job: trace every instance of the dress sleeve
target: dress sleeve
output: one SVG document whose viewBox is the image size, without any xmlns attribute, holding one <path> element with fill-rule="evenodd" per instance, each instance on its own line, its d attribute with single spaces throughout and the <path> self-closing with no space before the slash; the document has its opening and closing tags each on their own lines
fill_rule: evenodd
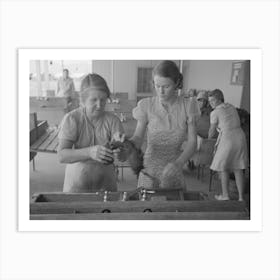
<svg viewBox="0 0 280 280">
<path fill-rule="evenodd" d="M 215 110 L 213 110 L 210 114 L 210 124 L 218 124 L 218 117 Z"/>
<path fill-rule="evenodd" d="M 190 97 L 192 98 L 187 99 L 185 103 L 186 109 L 187 119 L 187 123 L 192 123 L 190 122 L 196 121 L 201 114 L 198 103 L 196 99 L 197 98 Z"/>
<path fill-rule="evenodd" d="M 143 121 L 148 122 L 148 111 L 149 99 L 147 98 L 143 98 L 145 99 L 141 99 L 138 103 L 137 106 L 133 109 L 132 113 L 134 118 L 135 119 L 139 121 Z"/>
<path fill-rule="evenodd" d="M 62 121 L 60 126 L 60 130 L 58 136 L 59 139 L 69 140 L 70 141 L 75 142 L 77 141 L 78 133 L 78 127 L 77 122 L 74 117 L 70 114 L 69 113 L 65 115 Z"/>
</svg>

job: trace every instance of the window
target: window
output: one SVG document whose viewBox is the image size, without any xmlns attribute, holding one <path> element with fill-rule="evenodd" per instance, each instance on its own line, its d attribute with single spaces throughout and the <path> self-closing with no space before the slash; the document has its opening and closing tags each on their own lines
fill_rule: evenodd
<svg viewBox="0 0 280 280">
<path fill-rule="evenodd" d="M 138 67 L 137 87 L 137 92 L 140 93 L 151 93 L 152 91 L 152 69 L 154 68 Z"/>
<path fill-rule="evenodd" d="M 79 91 L 80 87 L 81 80 L 86 74 L 91 73 L 92 69 L 92 60 L 36 60 L 38 61 L 32 60 L 30 62 L 30 72 L 29 76 L 30 84 L 30 96 L 41 96 L 45 94 L 51 96 L 55 96 L 57 87 L 57 82 L 59 78 L 63 75 L 63 69 L 68 69 L 70 77 L 73 79 L 76 91 Z"/>
</svg>

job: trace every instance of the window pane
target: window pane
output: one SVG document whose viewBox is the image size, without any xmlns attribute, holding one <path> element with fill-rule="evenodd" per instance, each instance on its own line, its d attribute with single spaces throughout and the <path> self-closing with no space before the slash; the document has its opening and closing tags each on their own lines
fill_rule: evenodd
<svg viewBox="0 0 280 280">
<path fill-rule="evenodd" d="M 140 93 L 151 93 L 152 91 L 152 87 L 151 83 L 152 77 L 152 68 L 150 68 L 138 67 L 137 87 L 137 92 Z"/>
</svg>

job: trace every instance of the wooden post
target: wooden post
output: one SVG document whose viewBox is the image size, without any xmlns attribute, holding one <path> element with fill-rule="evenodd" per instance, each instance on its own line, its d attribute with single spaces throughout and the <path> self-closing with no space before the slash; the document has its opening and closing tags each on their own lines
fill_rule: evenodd
<svg viewBox="0 0 280 280">
<path fill-rule="evenodd" d="M 181 60 L 180 59 L 179 65 L 179 69 L 182 74 L 183 71 L 183 62 L 185 61 Z"/>
<path fill-rule="evenodd" d="M 183 90 L 185 93 L 188 89 L 189 75 L 190 64 L 190 60 L 187 60 L 183 61 L 182 73 L 181 71 L 182 75 L 183 73 L 184 83 Z"/>
<path fill-rule="evenodd" d="M 114 60 L 112 60 L 111 63 L 111 91 L 114 95 L 115 92 L 114 87 Z"/>
<path fill-rule="evenodd" d="M 180 60 L 179 63 L 179 69 L 181 74 L 183 75 L 183 60 Z M 181 88 L 180 90 L 179 88 L 178 95 L 181 96 L 182 92 Z"/>
<path fill-rule="evenodd" d="M 44 78 L 45 81 L 44 86 L 45 84 L 44 91 L 44 95 L 47 96 L 47 90 L 49 90 L 49 71 L 48 64 L 48 60 L 44 60 L 44 76 L 45 80 Z"/>
<path fill-rule="evenodd" d="M 36 60 L 35 64 L 36 66 L 37 83 L 37 96 L 40 97 L 42 96 L 42 89 L 41 76 L 40 61 L 41 60 Z"/>
</svg>

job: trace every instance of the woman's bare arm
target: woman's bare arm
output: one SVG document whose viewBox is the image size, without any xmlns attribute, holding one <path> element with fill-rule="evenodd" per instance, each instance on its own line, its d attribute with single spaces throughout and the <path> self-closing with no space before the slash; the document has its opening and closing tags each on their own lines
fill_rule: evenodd
<svg viewBox="0 0 280 280">
<path fill-rule="evenodd" d="M 90 154 L 90 147 L 78 149 L 72 149 L 73 145 L 72 141 L 61 139 L 59 140 L 58 153 L 58 157 L 60 162 L 63 163 L 71 163 L 88 160 L 89 159 L 91 159 Z"/>
<path fill-rule="evenodd" d="M 112 150 L 101 145 L 96 145 L 84 148 L 76 149 L 72 149 L 73 143 L 70 141 L 61 139 L 59 144 L 58 151 L 58 157 L 60 162 L 63 163 L 73 163 L 82 161 L 91 160 L 89 159 L 96 161 L 106 164 L 114 162 L 113 161 L 114 156 Z"/>
<path fill-rule="evenodd" d="M 147 122 L 145 121 L 138 121 L 136 127 L 135 131 L 133 135 L 129 140 L 132 141 L 137 148 L 140 149 L 143 143 L 146 129 L 147 125 Z"/>
<path fill-rule="evenodd" d="M 215 138 L 217 134 L 217 129 L 216 131 L 217 127 L 217 124 L 211 124 L 209 130 L 208 134 L 208 138 Z"/>
<path fill-rule="evenodd" d="M 195 153 L 197 145 L 197 136 L 195 120 L 194 120 L 190 123 L 188 123 L 188 138 L 187 143 L 183 152 L 177 159 L 175 162 L 175 164 L 182 167 L 186 161 L 190 159 L 193 154 Z"/>
</svg>

